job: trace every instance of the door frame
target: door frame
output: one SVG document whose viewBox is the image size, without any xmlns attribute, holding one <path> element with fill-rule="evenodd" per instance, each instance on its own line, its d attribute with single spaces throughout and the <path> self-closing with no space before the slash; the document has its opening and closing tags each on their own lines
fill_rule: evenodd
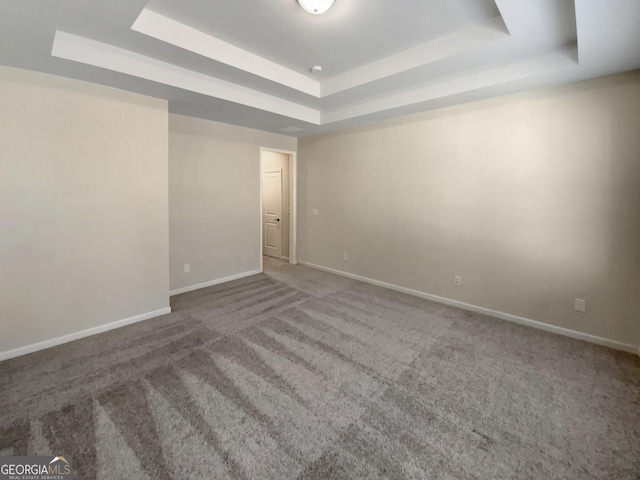
<svg viewBox="0 0 640 480">
<path fill-rule="evenodd" d="M 260 155 L 259 160 L 259 215 L 260 227 L 259 250 L 259 257 L 260 272 L 264 271 L 262 258 L 263 254 L 263 231 L 264 227 L 263 223 L 262 192 L 262 153 L 266 151 L 288 155 L 289 157 L 289 197 L 290 201 L 289 224 L 289 264 L 297 264 L 297 162 L 297 152 L 267 147 L 260 147 L 259 151 Z"/>
</svg>

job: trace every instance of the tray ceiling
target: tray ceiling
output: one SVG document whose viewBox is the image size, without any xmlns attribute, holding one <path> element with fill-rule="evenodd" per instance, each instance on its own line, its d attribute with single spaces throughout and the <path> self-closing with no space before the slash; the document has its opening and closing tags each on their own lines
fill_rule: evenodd
<svg viewBox="0 0 640 480">
<path fill-rule="evenodd" d="M 306 14 L 294 0 L 180 0 L 50 0 L 46 2 L 0 0 L 0 63 L 90 81 L 167 99 L 172 112 L 297 136 L 302 136 L 482 98 L 640 68 L 640 3 L 636 0 L 412 0 L 338 0 L 324 16 Z M 313 65 L 322 65 L 322 73 L 310 73 Z"/>
</svg>

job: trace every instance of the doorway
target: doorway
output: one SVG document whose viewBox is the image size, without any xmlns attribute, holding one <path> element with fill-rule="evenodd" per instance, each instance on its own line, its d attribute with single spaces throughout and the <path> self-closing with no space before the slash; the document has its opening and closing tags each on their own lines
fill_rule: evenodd
<svg viewBox="0 0 640 480">
<path fill-rule="evenodd" d="M 260 177 L 261 193 L 260 197 L 261 245 L 261 255 L 286 261 L 290 263 L 296 263 L 295 248 L 295 180 L 296 161 L 295 152 L 284 151 L 274 149 L 260 148 Z"/>
</svg>

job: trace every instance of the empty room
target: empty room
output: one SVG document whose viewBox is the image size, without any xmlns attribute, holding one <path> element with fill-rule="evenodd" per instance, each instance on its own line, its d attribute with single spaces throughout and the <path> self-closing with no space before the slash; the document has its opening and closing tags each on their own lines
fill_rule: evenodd
<svg viewBox="0 0 640 480">
<path fill-rule="evenodd" d="M 0 0 L 0 479 L 478 479 L 636 479 L 640 477 L 640 5 L 637 0 L 49 0 Z"/>
</svg>

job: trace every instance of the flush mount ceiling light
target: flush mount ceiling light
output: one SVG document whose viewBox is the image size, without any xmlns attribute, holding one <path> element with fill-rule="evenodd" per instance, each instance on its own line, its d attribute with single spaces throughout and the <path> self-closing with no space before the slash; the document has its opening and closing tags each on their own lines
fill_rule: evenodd
<svg viewBox="0 0 640 480">
<path fill-rule="evenodd" d="M 298 2 L 303 9 L 308 12 L 312 14 L 322 14 L 326 12 L 333 4 L 335 0 L 298 0 Z"/>
</svg>

